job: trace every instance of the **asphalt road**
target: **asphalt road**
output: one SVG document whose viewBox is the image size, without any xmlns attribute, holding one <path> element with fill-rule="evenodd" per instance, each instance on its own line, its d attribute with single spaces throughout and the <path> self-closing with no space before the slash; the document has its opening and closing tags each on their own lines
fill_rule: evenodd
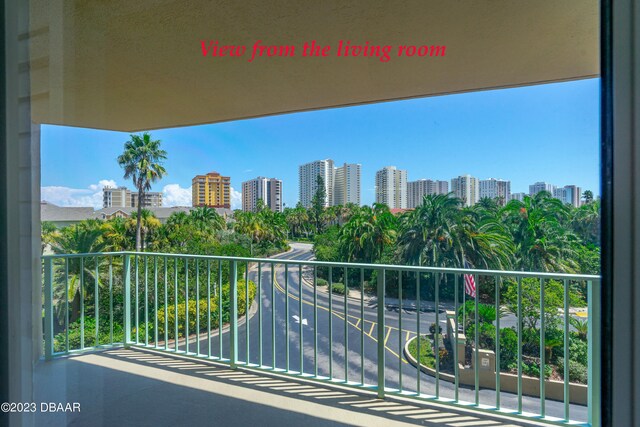
<svg viewBox="0 0 640 427">
<path fill-rule="evenodd" d="M 318 291 L 315 296 L 312 287 L 306 283 L 301 284 L 299 266 L 290 266 L 286 272 L 284 265 L 276 265 L 272 272 L 271 264 L 262 264 L 260 276 L 260 304 L 256 304 L 248 322 L 238 325 L 238 359 L 251 364 L 331 378 L 336 381 L 377 385 L 378 334 L 377 307 L 376 303 L 365 303 L 363 308 L 359 299 L 347 298 L 341 296 L 335 295 L 330 299 L 326 292 Z M 401 313 L 397 306 L 386 306 L 385 311 L 384 341 L 385 345 L 385 387 L 411 392 L 416 392 L 419 380 L 421 393 L 435 395 L 437 390 L 441 398 L 454 399 L 454 385 L 444 380 L 437 381 L 434 377 L 421 373 L 405 360 L 402 350 L 407 340 L 417 335 L 418 312 L 414 309 L 403 309 Z M 311 244 L 292 244 L 293 250 L 273 258 L 281 259 L 307 260 L 312 259 Z M 229 359 L 229 332 L 223 331 L 221 340 L 216 331 L 211 338 L 211 355 L 219 356 L 222 341 L 222 358 Z M 424 334 L 436 319 L 435 309 L 431 308 L 420 311 L 420 332 Z M 562 418 L 564 414 L 564 403 L 546 399 L 546 415 Z M 507 410 L 517 408 L 517 394 L 500 392 L 501 407 Z M 539 414 L 540 398 L 523 396 L 523 411 Z M 480 404 L 495 406 L 496 390 L 480 389 Z M 207 354 L 208 337 L 201 335 L 199 344 L 192 336 L 189 351 L 194 352 L 198 345 L 200 354 Z M 585 406 L 571 405 L 571 420 L 586 421 L 587 411 Z M 461 401 L 473 402 L 476 396 L 473 387 L 459 386 L 459 397 Z M 249 272 L 249 279 L 258 284 L 258 267 L 254 266 Z M 445 310 L 449 304 L 440 305 L 439 319 L 444 329 Z M 510 316 L 500 320 L 504 327 L 514 324 L 517 318 Z M 272 284 L 272 273 L 275 279 Z"/>
</svg>

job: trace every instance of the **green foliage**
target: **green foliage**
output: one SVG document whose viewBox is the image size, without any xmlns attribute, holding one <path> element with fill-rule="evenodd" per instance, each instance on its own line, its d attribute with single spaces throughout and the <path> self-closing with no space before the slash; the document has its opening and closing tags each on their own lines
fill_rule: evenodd
<svg viewBox="0 0 640 427">
<path fill-rule="evenodd" d="M 588 368 L 586 364 L 583 364 L 570 358 L 569 363 L 569 378 L 570 382 L 574 382 L 582 384 L 587 384 L 588 380 Z M 558 372 L 564 379 L 564 358 L 559 357 L 557 363 Z"/>
<path fill-rule="evenodd" d="M 320 278 L 317 278 L 316 284 L 318 285 L 316 286 L 328 286 L 328 281 L 324 279 Z"/>
<path fill-rule="evenodd" d="M 315 232 L 320 234 L 323 230 L 323 215 L 325 210 L 325 206 L 327 202 L 327 196 L 324 179 L 319 174 L 316 179 L 316 190 L 312 199 L 311 204 L 310 213 L 310 217 L 314 223 L 315 227 Z"/>
<path fill-rule="evenodd" d="M 160 148 L 161 140 L 152 140 L 151 136 L 147 131 L 141 135 L 130 134 L 130 140 L 125 142 L 124 147 L 124 152 L 117 159 L 118 163 L 124 171 L 124 179 L 131 179 L 134 186 L 137 189 L 139 200 L 144 199 L 145 193 L 150 190 L 153 183 L 163 178 L 167 174 L 162 162 L 167 159 L 167 153 Z M 138 203 L 136 227 L 136 250 L 141 250 L 143 246 L 142 227 L 141 203 Z"/>
<path fill-rule="evenodd" d="M 522 289 L 522 304 L 521 311 L 525 328 L 535 329 L 539 321 L 540 315 L 540 280 L 535 278 L 524 278 L 521 285 Z M 556 280 L 544 280 L 545 321 L 550 328 L 557 324 L 559 318 L 558 309 L 564 306 L 564 288 L 562 283 Z M 514 280 L 510 279 L 505 281 L 506 287 L 503 297 L 505 303 L 512 313 L 518 313 L 518 297 L 517 284 Z M 581 296 L 574 292 L 570 292 L 570 306 L 575 307 L 584 306 L 585 303 Z"/>
<path fill-rule="evenodd" d="M 385 249 L 395 243 L 397 224 L 397 218 L 391 214 L 387 206 L 375 203 L 373 207 L 363 206 L 341 229 L 339 235 L 339 251 L 343 260 L 354 262 L 377 263 L 381 258 Z"/>
<path fill-rule="evenodd" d="M 172 340 L 175 336 L 176 314 L 175 304 L 167 307 L 163 307 L 158 310 L 158 327 L 159 337 L 164 337 L 165 316 L 167 317 L 168 327 L 168 338 Z M 222 324 L 229 323 L 229 300 L 230 302 L 229 284 L 224 284 L 222 288 Z M 245 284 L 244 280 L 238 280 L 237 300 L 238 316 L 244 315 L 246 310 L 245 289 Z M 186 304 L 183 302 L 178 304 L 177 314 L 178 332 L 178 337 L 184 337 L 186 322 Z M 199 318 L 200 330 L 197 332 L 206 332 L 208 325 L 207 299 L 200 299 L 199 306 Z M 189 320 L 189 334 L 196 333 L 197 319 L 197 307 L 195 299 L 190 299 L 188 304 Z M 219 322 L 219 310 L 217 297 L 212 297 L 210 301 L 211 325 L 212 329 L 218 328 Z M 253 301 L 256 294 L 256 286 L 251 280 L 249 283 L 249 300 Z"/>
<path fill-rule="evenodd" d="M 82 329 L 80 320 L 69 324 L 69 350 L 81 349 L 81 333 Z M 96 345 L 95 339 L 96 329 L 96 325 L 95 318 L 87 317 L 84 322 L 84 347 L 92 347 Z M 100 345 L 110 344 L 111 340 L 109 318 L 101 318 L 99 323 L 100 327 L 98 341 Z M 65 351 L 66 347 L 66 333 L 63 331 L 54 336 L 54 352 L 60 352 Z M 124 332 L 121 324 L 114 322 L 113 329 L 113 340 L 115 343 L 124 341 Z"/>
<path fill-rule="evenodd" d="M 569 359 L 576 362 L 586 366 L 588 363 L 588 342 L 580 337 L 575 335 L 571 335 L 569 345 Z"/>
<path fill-rule="evenodd" d="M 511 328 L 505 328 L 500 330 L 500 369 L 505 371 L 509 369 L 510 366 L 517 362 L 518 352 L 518 345 L 517 332 Z"/>
<path fill-rule="evenodd" d="M 522 370 L 523 374 L 531 377 L 540 378 L 540 366 L 539 362 L 531 361 L 524 361 L 522 366 Z M 544 374 L 546 379 L 550 378 L 553 370 L 551 366 L 545 364 L 545 372 Z"/>
<path fill-rule="evenodd" d="M 433 342 L 425 336 L 422 337 L 418 338 L 411 341 L 408 348 L 409 352 L 413 357 L 417 359 L 418 351 L 417 352 L 418 341 L 420 344 L 420 364 L 428 367 L 435 368 L 435 354 L 433 348 Z"/>
<path fill-rule="evenodd" d="M 346 292 L 348 295 L 349 290 L 345 287 L 343 283 L 337 282 L 336 283 L 332 283 L 332 289 L 331 287 L 332 293 L 333 293 L 341 295 L 345 295 Z"/>
<path fill-rule="evenodd" d="M 494 305 L 486 304 L 482 303 L 478 303 L 478 319 L 479 323 L 491 323 L 495 322 L 496 318 L 496 311 Z M 458 314 L 458 319 L 460 324 L 462 324 L 464 315 L 466 314 L 466 318 L 467 324 L 475 322 L 475 300 L 467 300 L 464 305 L 459 307 Z"/>
<path fill-rule="evenodd" d="M 314 244 L 313 248 L 317 261 L 323 261 L 336 262 L 340 261 L 340 249 L 337 243 L 338 242 L 340 230 L 338 226 L 328 227 L 324 233 L 318 234 L 314 237 Z"/>
</svg>

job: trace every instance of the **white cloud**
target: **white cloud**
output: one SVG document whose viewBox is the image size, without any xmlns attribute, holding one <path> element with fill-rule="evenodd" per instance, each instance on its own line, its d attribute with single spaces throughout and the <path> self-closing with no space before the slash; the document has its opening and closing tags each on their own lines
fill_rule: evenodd
<svg viewBox="0 0 640 427">
<path fill-rule="evenodd" d="M 241 192 L 237 191 L 232 187 L 230 188 L 231 198 L 231 209 L 233 210 L 242 208 L 242 196 Z"/>
<path fill-rule="evenodd" d="M 192 202 L 192 192 L 191 187 L 186 188 L 182 188 L 179 184 L 169 184 L 164 186 L 162 190 L 163 196 L 163 206 L 191 206 Z"/>
<path fill-rule="evenodd" d="M 102 188 L 106 186 L 117 187 L 116 181 L 104 179 L 95 184 L 91 184 L 85 189 L 79 189 L 61 186 L 49 186 L 41 187 L 41 199 L 60 206 L 79 207 L 92 207 L 96 209 L 102 208 L 103 202 Z"/>
<path fill-rule="evenodd" d="M 102 189 L 105 187 L 117 188 L 117 183 L 113 180 L 100 180 L 98 184 L 93 184 L 89 186 L 89 190 L 96 192 L 98 191 L 102 192 Z"/>
</svg>

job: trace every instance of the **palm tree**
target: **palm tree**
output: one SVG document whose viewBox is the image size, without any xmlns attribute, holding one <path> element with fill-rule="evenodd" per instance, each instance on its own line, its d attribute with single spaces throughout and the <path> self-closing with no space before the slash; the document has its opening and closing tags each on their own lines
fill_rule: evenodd
<svg viewBox="0 0 640 427">
<path fill-rule="evenodd" d="M 59 233 L 54 223 L 47 221 L 42 221 L 41 226 L 41 254 L 44 254 L 45 249 L 50 246 L 53 240 Z"/>
<path fill-rule="evenodd" d="M 585 190 L 582 195 L 582 197 L 586 204 L 588 204 L 592 202 L 593 200 L 593 192 L 590 190 Z"/>
<path fill-rule="evenodd" d="M 123 251 L 128 250 L 131 242 L 127 233 L 127 222 L 124 218 L 116 217 L 106 222 L 104 226 L 104 235 L 107 245 L 107 250 L 112 251 Z"/>
<path fill-rule="evenodd" d="M 213 208 L 207 207 L 197 207 L 190 212 L 189 219 L 200 232 L 209 233 L 213 231 L 218 231 L 223 230 L 226 226 L 226 224 L 223 217 L 218 214 Z"/>
<path fill-rule="evenodd" d="M 341 250 L 350 262 L 357 261 L 373 263 L 381 258 L 385 248 L 392 245 L 396 240 L 397 218 L 392 215 L 386 205 L 375 203 L 372 208 L 368 206 L 362 207 L 357 214 L 353 215 L 340 231 L 339 235 Z"/>
<path fill-rule="evenodd" d="M 148 237 L 154 232 L 161 227 L 161 222 L 156 218 L 154 213 L 147 209 L 141 209 L 139 206 L 137 214 L 135 211 L 130 218 L 130 226 L 133 227 L 134 222 L 136 226 L 136 236 L 139 232 L 141 240 L 141 249 L 144 250 L 147 246 Z"/>
<path fill-rule="evenodd" d="M 98 253 L 106 250 L 107 244 L 103 237 L 104 229 L 102 221 L 96 220 L 86 220 L 75 225 L 67 227 L 53 237 L 51 244 L 52 251 L 57 254 Z M 90 268 L 89 263 L 81 263 L 79 259 L 68 259 L 69 276 L 65 277 L 64 273 L 59 269 L 56 278 L 57 284 L 68 283 L 69 287 L 63 286 L 55 286 L 54 299 L 56 303 L 57 319 L 64 319 L 65 301 L 68 301 L 70 308 L 70 322 L 74 322 L 79 317 L 80 309 L 81 289 L 81 273 L 95 281 L 95 268 Z M 65 299 L 65 294 L 69 296 Z"/>
<path fill-rule="evenodd" d="M 479 268 L 508 268 L 513 250 L 507 231 L 488 214 L 483 219 L 474 208 L 461 209 L 461 200 L 449 195 L 428 195 L 423 198 L 423 203 L 413 211 L 408 213 L 401 218 L 400 235 L 398 239 L 398 254 L 402 261 L 414 265 L 421 265 L 464 268 L 467 263 Z"/>
<path fill-rule="evenodd" d="M 576 266 L 573 249 L 576 238 L 567 228 L 565 223 L 569 217 L 569 208 L 559 200 L 551 197 L 550 193 L 542 191 L 533 196 L 525 196 L 524 201 L 511 200 L 503 210 L 502 218 L 510 230 L 515 245 L 516 267 L 528 271 L 559 272 L 573 272 Z"/>
<path fill-rule="evenodd" d="M 131 139 L 125 143 L 123 154 L 118 157 L 118 163 L 124 170 L 124 178 L 127 179 L 131 178 L 134 185 L 138 192 L 138 198 L 136 232 L 136 251 L 140 251 L 142 247 L 141 224 L 141 213 L 143 201 L 145 200 L 145 192 L 150 190 L 153 183 L 161 179 L 166 175 L 166 171 L 162 165 L 167 156 L 167 152 L 160 148 L 161 140 L 152 140 L 150 134 L 146 132 L 141 135 L 131 135 Z"/>
<path fill-rule="evenodd" d="M 249 236 L 251 240 L 250 252 L 253 257 L 253 244 L 261 241 L 265 233 L 264 226 L 259 220 L 257 215 L 252 212 L 248 212 L 237 210 L 234 213 L 235 224 L 234 222 L 234 229 L 237 233 Z"/>
</svg>

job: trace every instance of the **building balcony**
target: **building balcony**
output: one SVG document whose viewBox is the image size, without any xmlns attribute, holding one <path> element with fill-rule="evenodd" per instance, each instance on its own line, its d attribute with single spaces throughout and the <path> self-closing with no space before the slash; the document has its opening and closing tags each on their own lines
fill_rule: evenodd
<svg viewBox="0 0 640 427">
<path fill-rule="evenodd" d="M 599 287 L 600 277 L 556 274 L 362 264 L 311 262 L 306 252 L 296 249 L 277 258 L 264 259 L 129 252 L 43 256 L 45 285 L 44 335 L 45 361 L 36 369 L 36 395 L 41 402 L 80 402 L 83 412 L 63 415 L 82 425 L 93 417 L 116 421 L 123 414 L 156 425 L 169 425 L 184 419 L 203 425 L 213 419 L 228 425 L 252 422 L 326 425 L 342 422 L 361 425 L 386 425 L 405 422 L 456 426 L 489 425 L 538 425 L 548 423 L 590 424 L 599 400 L 598 337 L 599 309 L 590 295 Z M 472 277 L 476 283 L 515 286 L 518 304 L 515 310 L 487 322 L 486 317 L 491 305 L 466 295 L 462 284 Z M 572 381 L 569 363 L 558 369 L 555 354 L 572 361 L 570 339 L 578 334 L 570 320 L 579 315 L 589 319 L 584 339 L 590 357 L 586 384 Z M 537 283 L 540 300 L 534 304 L 540 319 L 527 329 L 532 283 Z M 587 308 L 571 306 L 569 295 L 576 286 L 582 286 L 588 291 Z M 559 286 L 565 297 L 561 308 L 548 306 L 545 292 L 557 291 Z M 512 306 L 497 293 L 492 306 L 498 314 Z M 350 292 L 329 294 L 338 275 Z M 505 345 L 507 328 L 518 342 L 510 349 Z M 552 338 L 548 324 L 552 322 L 563 336 Z M 417 336 L 432 346 L 415 346 Z M 537 329 L 547 331 L 531 340 L 530 334 Z M 538 357 L 531 357 L 530 346 L 535 345 Z M 442 336 L 437 336 L 435 325 L 441 325 Z M 126 394 L 118 385 L 126 382 Z M 503 366 L 508 357 L 514 364 Z"/>
</svg>

